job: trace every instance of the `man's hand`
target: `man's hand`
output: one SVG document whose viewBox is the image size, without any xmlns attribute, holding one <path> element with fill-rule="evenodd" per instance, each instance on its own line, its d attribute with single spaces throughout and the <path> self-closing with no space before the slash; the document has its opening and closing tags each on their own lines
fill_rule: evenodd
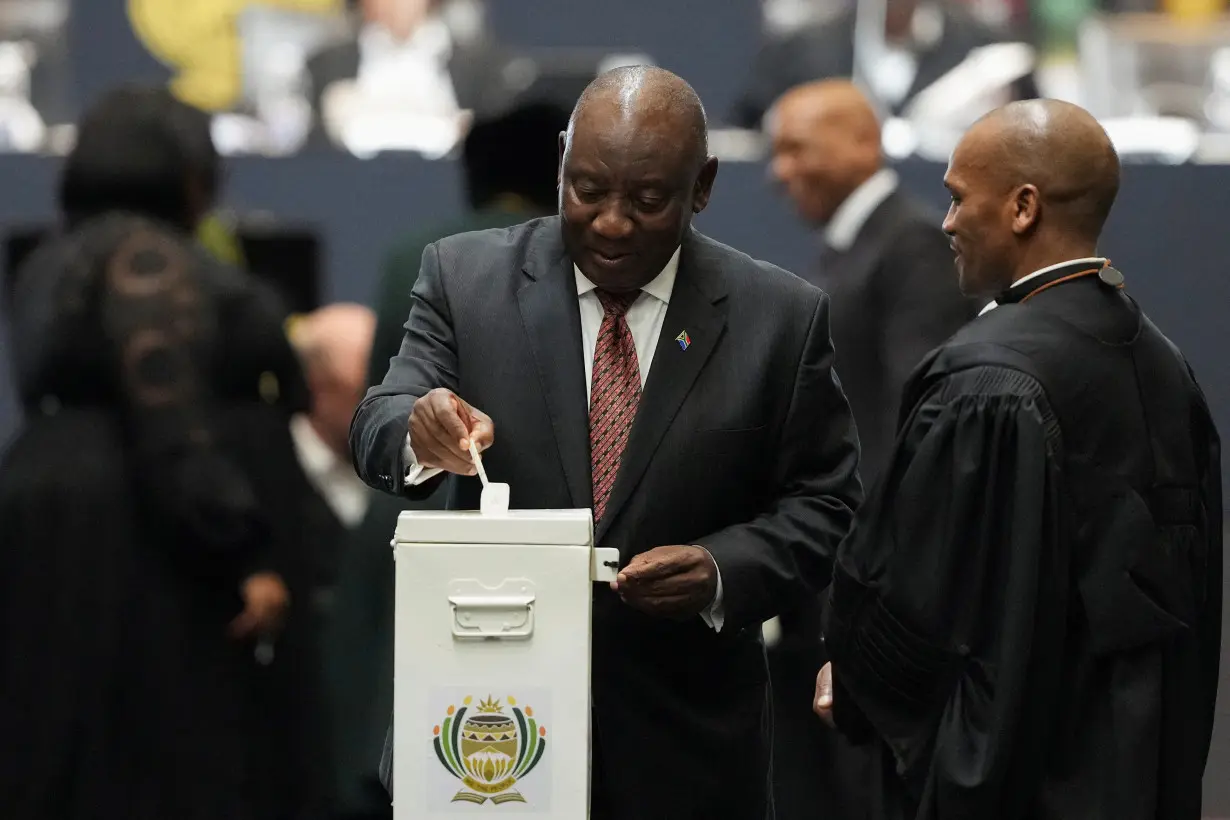
<svg viewBox="0 0 1230 820">
<path fill-rule="evenodd" d="M 251 576 L 242 583 L 241 592 L 244 603 L 244 609 L 231 623 L 229 629 L 231 636 L 238 639 L 256 635 L 267 635 L 276 633 L 281 627 L 289 602 L 289 592 L 280 576 L 272 572 L 261 572 Z"/>
<path fill-rule="evenodd" d="M 827 725 L 834 728 L 833 711 L 833 694 L 832 671 L 831 663 L 826 663 L 818 674 L 817 678 L 813 710 Z"/>
<path fill-rule="evenodd" d="M 675 545 L 655 548 L 635 556 L 610 585 L 626 603 L 649 614 L 666 617 L 684 617 L 697 615 L 713 602 L 717 588 L 717 568 L 710 554 L 702 547 Z"/>
<path fill-rule="evenodd" d="M 416 401 L 409 420 L 410 441 L 419 464 L 426 468 L 438 468 L 460 475 L 476 475 L 476 470 L 469 453 L 469 444 L 472 439 L 480 452 L 490 447 L 494 440 L 494 426 L 490 417 L 474 408 L 447 389 L 437 387 Z"/>
</svg>

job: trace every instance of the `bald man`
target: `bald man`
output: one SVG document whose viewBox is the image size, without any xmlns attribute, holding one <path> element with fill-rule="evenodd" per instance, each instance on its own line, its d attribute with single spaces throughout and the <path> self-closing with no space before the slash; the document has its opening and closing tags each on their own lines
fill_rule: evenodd
<svg viewBox="0 0 1230 820">
<path fill-rule="evenodd" d="M 841 380 L 857 424 L 861 446 L 860 475 L 868 485 L 880 474 L 892 449 L 902 386 L 921 359 L 977 313 L 977 303 L 960 294 L 946 237 L 940 229 L 941 217 L 899 190 L 896 173 L 884 166 L 879 119 L 859 88 L 844 80 L 825 80 L 793 88 L 776 103 L 765 123 L 773 142 L 771 173 L 804 221 L 818 232 L 822 248 L 819 264 L 801 274 L 829 294 L 832 301 L 832 333 Z M 769 660 L 774 683 L 775 800 L 778 820 L 810 820 L 820 806 L 831 820 L 862 819 L 866 814 L 868 764 L 864 750 L 849 747 L 838 734 L 808 717 L 816 670 L 827 660 L 820 639 L 820 601 L 816 600 L 779 616 L 780 640 L 770 645 Z"/>
<path fill-rule="evenodd" d="M 1213 723 L 1221 623 L 1222 519 L 1218 437 L 1199 387 L 1178 349 L 1143 315 L 1120 274 L 1098 252 L 1098 238 L 1119 189 L 1119 160 L 1105 132 L 1087 112 L 1064 102 L 1032 101 L 1001 108 L 977 123 L 957 146 L 944 179 L 953 201 L 945 221 L 963 290 L 992 300 L 984 312 L 921 365 L 906 387 L 902 428 L 889 469 L 858 514 L 854 531 L 840 549 L 825 618 L 826 645 L 832 660 L 818 675 L 815 708 L 854 737 L 873 740 L 882 760 L 875 818 L 935 818 L 1199 820 L 1201 783 Z"/>
<path fill-rule="evenodd" d="M 821 232 L 822 252 L 818 270 L 803 272 L 805 278 L 822 288 L 832 299 L 833 337 L 843 384 L 857 422 L 862 450 L 860 473 L 869 485 L 879 475 L 892 447 L 902 386 L 919 360 L 977 314 L 978 304 L 960 294 L 947 241 L 939 226 L 940 216 L 899 190 L 897 175 L 884 165 L 879 121 L 869 101 L 855 85 L 841 79 L 802 85 L 786 93 L 774 107 L 767 123 L 773 141 L 772 172 L 803 220 Z"/>
<path fill-rule="evenodd" d="M 621 552 L 618 582 L 594 591 L 592 818 L 628 819 L 769 817 L 768 684 L 759 624 L 784 608 L 820 594 L 831 573 L 831 559 L 861 497 L 853 422 L 832 367 L 827 296 L 800 279 L 703 236 L 690 223 L 708 202 L 719 164 L 708 154 L 705 113 L 691 86 L 663 69 L 630 66 L 601 75 L 583 94 L 560 141 L 560 214 L 506 229 L 459 235 L 433 244 L 426 250 L 403 345 L 382 385 L 372 389 L 356 415 L 350 437 L 360 474 L 373 486 L 392 493 L 423 494 L 451 472 L 451 508 L 476 509 L 481 488 L 466 449 L 473 439 L 493 480 L 510 482 L 513 508 L 588 508 L 594 511 L 596 543 Z"/>
</svg>

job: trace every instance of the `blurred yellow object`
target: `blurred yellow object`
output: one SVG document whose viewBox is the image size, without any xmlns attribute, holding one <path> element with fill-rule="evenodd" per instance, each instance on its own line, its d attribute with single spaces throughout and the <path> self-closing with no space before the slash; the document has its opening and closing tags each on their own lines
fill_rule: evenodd
<svg viewBox="0 0 1230 820">
<path fill-rule="evenodd" d="M 243 267 L 245 263 L 241 245 L 238 239 L 224 221 L 215 214 L 209 214 L 200 224 L 197 231 L 197 241 L 214 256 L 225 263 L 239 267 Z"/>
<path fill-rule="evenodd" d="M 239 100 L 242 84 L 241 48 L 236 20 L 246 8 L 262 5 L 321 14 L 340 13 L 344 0 L 127 0 L 127 13 L 134 32 L 150 53 L 176 71 L 170 87 L 183 101 L 208 111 L 228 110 Z"/>
<path fill-rule="evenodd" d="M 1226 0 L 1162 0 L 1162 9 L 1176 19 L 1182 21 L 1205 21 L 1222 15 L 1226 9 Z"/>
</svg>

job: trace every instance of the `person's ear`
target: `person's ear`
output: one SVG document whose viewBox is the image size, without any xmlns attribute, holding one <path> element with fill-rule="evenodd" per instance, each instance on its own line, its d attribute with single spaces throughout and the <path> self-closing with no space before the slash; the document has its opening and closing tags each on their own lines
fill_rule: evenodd
<svg viewBox="0 0 1230 820">
<path fill-rule="evenodd" d="M 1012 202 L 1012 230 L 1017 235 L 1025 234 L 1036 226 L 1040 215 L 1040 195 L 1037 187 L 1031 184 L 1021 186 L 1015 191 Z"/>
<path fill-rule="evenodd" d="M 694 187 L 692 202 L 692 210 L 694 214 L 698 214 L 706 208 L 709 200 L 717 173 L 719 163 L 717 157 L 709 156 L 701 169 Z"/>
</svg>

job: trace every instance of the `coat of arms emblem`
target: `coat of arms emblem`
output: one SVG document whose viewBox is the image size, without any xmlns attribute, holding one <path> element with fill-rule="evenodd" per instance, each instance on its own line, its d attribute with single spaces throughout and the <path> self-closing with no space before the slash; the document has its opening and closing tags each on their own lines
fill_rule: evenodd
<svg viewBox="0 0 1230 820">
<path fill-rule="evenodd" d="M 513 787 L 539 764 L 546 750 L 546 728 L 537 723 L 531 706 L 519 707 L 514 697 L 506 697 L 507 707 L 489 695 L 471 711 L 472 697 L 466 695 L 460 708 L 450 705 L 444 720 L 433 728 L 433 744 L 436 756 L 447 771 L 464 785 L 451 800 L 482 804 L 489 800 L 496 804 L 528 801 Z"/>
</svg>

